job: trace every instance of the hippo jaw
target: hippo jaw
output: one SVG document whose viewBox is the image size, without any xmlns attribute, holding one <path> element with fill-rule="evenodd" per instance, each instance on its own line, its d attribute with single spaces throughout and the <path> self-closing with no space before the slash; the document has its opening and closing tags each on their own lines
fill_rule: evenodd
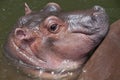
<svg viewBox="0 0 120 80">
<path fill-rule="evenodd" d="M 50 3 L 42 10 L 38 13 L 31 13 L 30 9 L 26 14 L 26 16 L 21 18 L 22 20 L 18 22 L 23 24 L 22 27 L 18 27 L 18 26 L 22 26 L 21 25 L 17 25 L 17 28 L 15 28 L 12 34 L 10 34 L 6 47 L 7 55 L 23 69 L 26 73 L 30 73 L 37 77 L 40 77 L 40 79 L 64 79 L 73 80 L 78 77 L 79 74 L 83 65 L 87 59 L 88 55 L 88 53 L 96 47 L 100 42 L 106 34 L 108 29 L 108 25 L 107 16 L 103 8 L 96 6 L 93 8 L 89 10 L 77 12 L 64 13 L 60 13 L 60 9 L 58 5 L 54 3 Z M 53 28 L 47 29 L 46 28 L 46 23 L 48 27 L 52 23 L 56 23 L 51 27 Z M 62 28 L 59 30 L 53 27 L 57 25 L 56 24 L 60 26 Z M 41 20 L 41 16 L 42 16 L 46 19 Z M 42 13 L 47 12 L 47 16 Z M 50 13 L 51 11 L 56 13 Z M 35 25 L 39 23 L 39 26 Z M 54 31 L 49 30 L 51 29 Z M 55 15 L 58 14 L 59 13 L 59 15 Z"/>
</svg>

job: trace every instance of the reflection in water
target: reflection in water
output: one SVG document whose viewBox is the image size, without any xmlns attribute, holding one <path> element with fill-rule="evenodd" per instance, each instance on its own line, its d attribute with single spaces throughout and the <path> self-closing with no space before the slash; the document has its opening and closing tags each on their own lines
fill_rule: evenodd
<svg viewBox="0 0 120 80">
<path fill-rule="evenodd" d="M 11 29 L 13 28 L 14 24 L 19 17 L 23 15 L 24 15 L 24 9 L 23 4 L 24 6 L 24 1 L 22 0 L 5 0 L 0 2 L 0 80 L 31 80 L 31 79 L 27 77 L 27 76 L 22 73 L 23 72 L 19 70 L 19 67 L 17 67 L 17 68 L 6 59 L 3 54 L 3 44 L 5 41 L 10 30 Z M 74 0 L 65 1 L 59 0 L 60 1 L 52 0 L 37 0 L 35 1 L 31 0 L 27 0 L 29 1 L 25 1 L 32 7 L 30 8 L 39 10 L 44 5 L 49 2 L 56 2 L 61 5 L 61 6 L 63 9 L 68 11 L 69 10 L 75 10 L 89 8 L 93 6 L 94 5 L 98 4 L 106 8 L 107 11 L 110 17 L 110 22 L 114 22 L 116 20 L 120 18 L 119 13 L 120 15 L 120 5 L 118 5 L 119 1 L 120 0 L 110 0 L 112 1 L 108 0 L 78 0 L 74 1 Z M 73 73 L 72 72 L 68 72 L 67 75 L 73 75 Z M 39 74 L 41 75 L 44 71 L 42 70 L 40 70 Z M 55 76 L 56 79 L 56 76 L 54 72 L 51 72 L 51 74 Z M 61 73 L 62 73 L 66 70 L 62 70 Z M 85 70 L 82 72 L 86 72 Z M 30 76 L 29 73 L 28 76 Z M 74 4 L 74 8 L 73 6 Z M 36 80 L 38 80 L 37 78 Z"/>
</svg>

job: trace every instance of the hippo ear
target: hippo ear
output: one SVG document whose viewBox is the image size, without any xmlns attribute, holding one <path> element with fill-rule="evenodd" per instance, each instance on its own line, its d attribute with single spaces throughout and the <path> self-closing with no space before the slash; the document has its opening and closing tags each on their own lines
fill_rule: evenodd
<svg viewBox="0 0 120 80">
<path fill-rule="evenodd" d="M 30 14 L 32 11 L 27 4 L 26 2 L 25 4 L 25 15 Z"/>
<path fill-rule="evenodd" d="M 48 3 L 44 8 L 43 10 L 48 13 L 49 12 L 60 12 L 61 8 L 57 3 L 55 3 L 51 2 L 53 3 Z"/>
</svg>

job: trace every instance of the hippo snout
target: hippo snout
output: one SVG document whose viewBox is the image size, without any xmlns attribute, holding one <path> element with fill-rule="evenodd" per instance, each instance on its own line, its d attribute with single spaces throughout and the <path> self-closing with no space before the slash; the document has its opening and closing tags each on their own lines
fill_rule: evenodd
<svg viewBox="0 0 120 80">
<path fill-rule="evenodd" d="M 102 32 L 103 33 L 105 33 L 102 35 L 105 35 L 107 31 L 106 29 L 109 28 L 105 26 L 108 26 L 108 17 L 106 13 L 105 9 L 99 6 L 94 6 L 92 9 L 86 10 L 71 14 L 68 14 L 68 20 L 69 28 L 68 28 L 70 32 L 75 33 L 79 33 L 88 35 L 92 36 L 90 35 L 97 35 Z"/>
</svg>

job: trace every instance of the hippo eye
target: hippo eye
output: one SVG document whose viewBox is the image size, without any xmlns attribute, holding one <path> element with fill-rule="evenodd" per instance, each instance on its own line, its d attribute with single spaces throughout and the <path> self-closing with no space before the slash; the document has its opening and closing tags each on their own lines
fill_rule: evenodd
<svg viewBox="0 0 120 80">
<path fill-rule="evenodd" d="M 59 27 L 59 25 L 57 24 L 53 24 L 49 26 L 48 31 L 53 32 L 51 33 L 56 33 L 58 31 Z"/>
</svg>

